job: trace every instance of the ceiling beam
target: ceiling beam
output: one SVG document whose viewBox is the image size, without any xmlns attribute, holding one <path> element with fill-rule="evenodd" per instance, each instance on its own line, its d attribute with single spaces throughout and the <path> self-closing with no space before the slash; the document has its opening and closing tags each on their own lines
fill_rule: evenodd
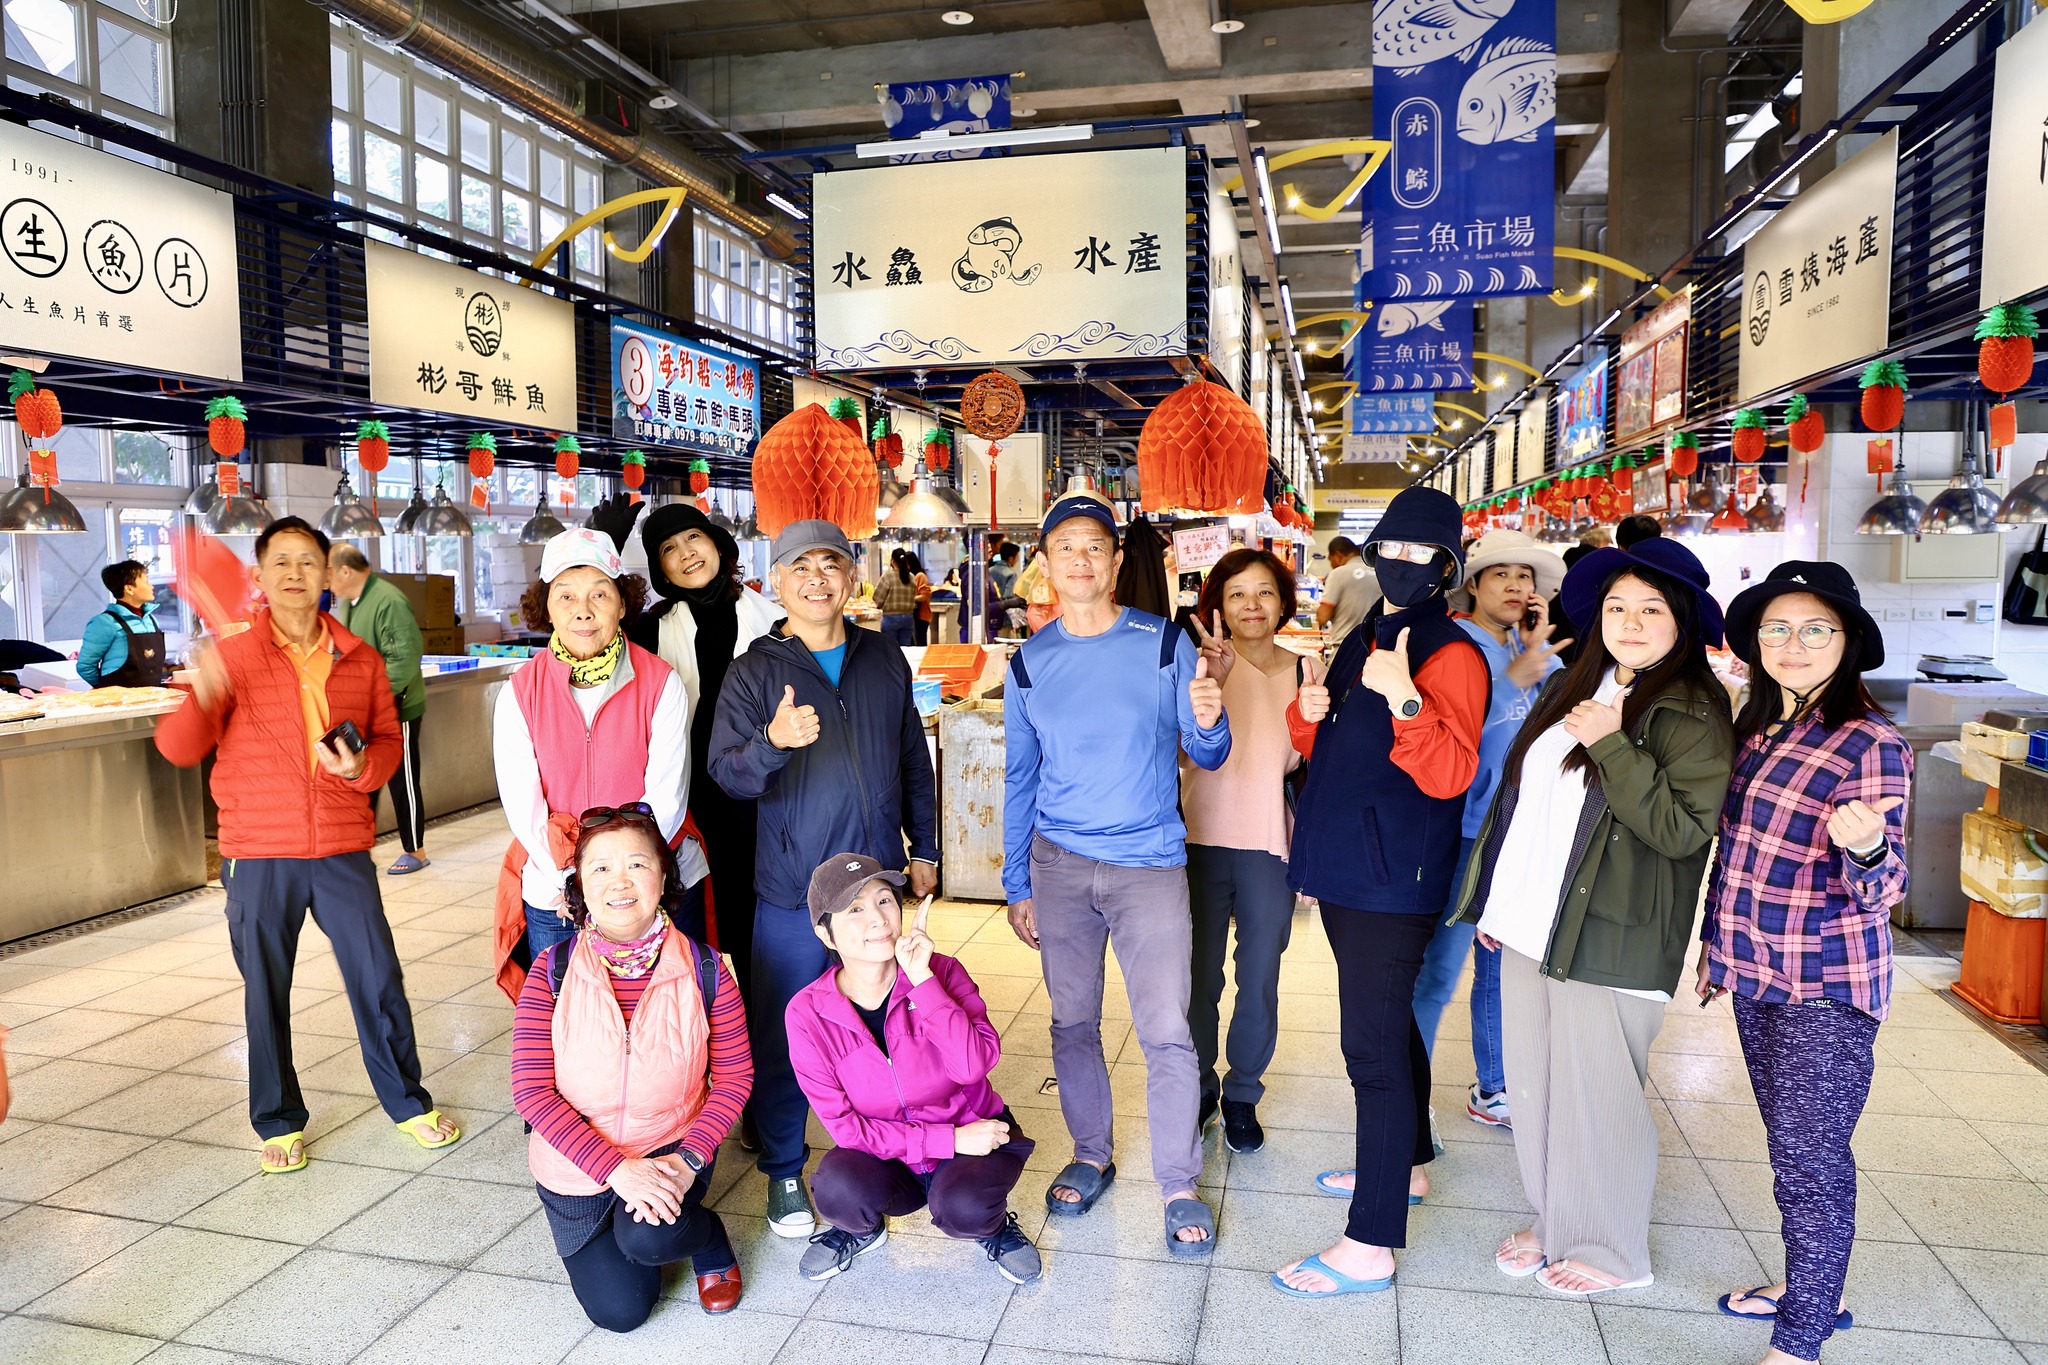
<svg viewBox="0 0 2048 1365">
<path fill-rule="evenodd" d="M 1210 71 L 1222 66 L 1222 39 L 1210 30 L 1209 0 L 1145 0 L 1146 11 L 1163 59 L 1170 71 Z"/>
</svg>

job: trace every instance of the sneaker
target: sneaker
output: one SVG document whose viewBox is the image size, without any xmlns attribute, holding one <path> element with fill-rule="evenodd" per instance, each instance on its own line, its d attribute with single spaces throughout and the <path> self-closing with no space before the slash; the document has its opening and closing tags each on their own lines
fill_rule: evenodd
<svg viewBox="0 0 2048 1365">
<path fill-rule="evenodd" d="M 1219 1101 L 1218 1095 L 1204 1091 L 1201 1096 L 1200 1105 L 1198 1110 L 1197 1127 L 1198 1142 L 1205 1138 L 1208 1129 L 1217 1118 Z"/>
<path fill-rule="evenodd" d="M 1042 1262 L 1039 1252 L 1019 1227 L 1016 1216 L 1013 1212 L 1007 1214 L 1001 1227 L 992 1235 L 979 1239 L 979 1243 L 1004 1277 L 1013 1283 L 1023 1285 L 1037 1281 L 1042 1276 Z"/>
<path fill-rule="evenodd" d="M 1504 1091 L 1488 1095 L 1476 1081 L 1469 1088 L 1467 1104 L 1467 1115 L 1474 1122 L 1489 1126 L 1511 1129 L 1512 1125 L 1507 1097 Z"/>
<path fill-rule="evenodd" d="M 807 1189 L 801 1175 L 784 1178 L 769 1178 L 766 1215 L 771 1231 L 784 1238 L 808 1237 L 813 1233 L 816 1223 Z"/>
<path fill-rule="evenodd" d="M 824 1281 L 845 1271 L 859 1255 L 886 1242 L 888 1237 L 887 1225 L 884 1221 L 868 1234 L 861 1235 L 830 1227 L 809 1237 L 810 1244 L 802 1255 L 799 1266 L 800 1274 L 810 1281 Z"/>
<path fill-rule="evenodd" d="M 1225 1145 L 1234 1153 L 1243 1154 L 1257 1152 L 1264 1146 L 1265 1136 L 1257 1116 L 1256 1105 L 1246 1102 L 1223 1100 L 1221 1104 Z"/>
</svg>

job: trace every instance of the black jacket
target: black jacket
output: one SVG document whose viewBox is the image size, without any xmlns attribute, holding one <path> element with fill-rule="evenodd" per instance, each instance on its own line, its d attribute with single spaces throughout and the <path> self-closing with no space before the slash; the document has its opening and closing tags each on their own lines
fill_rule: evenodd
<svg viewBox="0 0 2048 1365">
<path fill-rule="evenodd" d="M 836 690 L 803 642 L 785 634 L 783 621 L 733 662 L 717 701 L 708 763 L 712 777 L 731 797 L 757 800 L 756 895 L 766 903 L 789 908 L 804 907 L 811 872 L 824 860 L 839 852 L 865 853 L 889 870 L 902 870 L 909 856 L 936 864 L 935 783 L 923 727 L 911 694 L 911 673 L 900 649 L 873 632 L 847 624 L 848 648 Z M 794 687 L 796 704 L 817 708 L 821 734 L 812 745 L 789 751 L 777 749 L 765 734 L 787 686 Z"/>
</svg>

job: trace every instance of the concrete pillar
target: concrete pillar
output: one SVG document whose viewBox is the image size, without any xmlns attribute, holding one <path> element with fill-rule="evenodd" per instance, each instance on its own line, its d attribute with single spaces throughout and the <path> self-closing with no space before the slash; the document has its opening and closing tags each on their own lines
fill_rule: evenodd
<svg viewBox="0 0 2048 1365">
<path fill-rule="evenodd" d="M 169 30 L 174 71 L 174 111 L 177 143 L 200 153 L 326 196 L 332 195 L 327 82 L 330 19 L 325 12 L 303 0 L 222 0 L 215 6 L 191 6 Z"/>
<path fill-rule="evenodd" d="M 1657 275 L 1693 244 L 1692 204 L 1693 118 L 1698 92 L 1695 55 L 1666 51 L 1661 45 L 1664 17 L 1662 0 L 1620 0 L 1620 52 L 1608 80 L 1606 114 L 1610 132 L 1606 238 L 1604 252 Z M 1637 284 L 1608 274 L 1599 295 L 1602 315 L 1635 292 Z"/>
<path fill-rule="evenodd" d="M 1801 106 L 1802 133 L 1813 133 L 1863 100 L 1877 84 L 1921 50 L 1934 29 L 1950 16 L 1946 6 L 1873 5 L 1837 24 L 1805 26 Z M 1978 45 L 1975 39 L 1964 41 L 1904 88 L 1910 91 L 1940 91 L 1969 70 L 1977 58 Z M 1848 135 L 1817 154 L 1800 175 L 1809 184 L 1871 142 L 1871 136 Z"/>
</svg>

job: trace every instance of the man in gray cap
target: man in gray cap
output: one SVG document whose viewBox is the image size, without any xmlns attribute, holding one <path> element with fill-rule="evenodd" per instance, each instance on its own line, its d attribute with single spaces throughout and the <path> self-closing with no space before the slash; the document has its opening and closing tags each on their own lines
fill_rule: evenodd
<svg viewBox="0 0 2048 1365">
<path fill-rule="evenodd" d="M 784 1237 L 810 1236 L 816 1224 L 803 1180 L 807 1104 L 791 1069 L 784 1016 L 790 1000 L 824 971 L 827 957 L 805 908 L 811 870 L 837 850 L 863 854 L 890 871 L 906 869 L 912 896 L 929 895 L 938 881 L 934 778 L 903 652 L 876 634 L 851 627 L 843 612 L 855 586 L 857 557 L 844 532 L 828 521 L 801 521 L 787 525 L 772 543 L 773 581 L 785 618 L 730 665 L 714 716 L 708 765 L 712 778 L 733 798 L 758 802 L 752 980 L 746 992 L 755 1075 L 752 1107 L 762 1146 L 758 1164 L 769 1180 L 767 1217 L 772 1231 Z"/>
</svg>

